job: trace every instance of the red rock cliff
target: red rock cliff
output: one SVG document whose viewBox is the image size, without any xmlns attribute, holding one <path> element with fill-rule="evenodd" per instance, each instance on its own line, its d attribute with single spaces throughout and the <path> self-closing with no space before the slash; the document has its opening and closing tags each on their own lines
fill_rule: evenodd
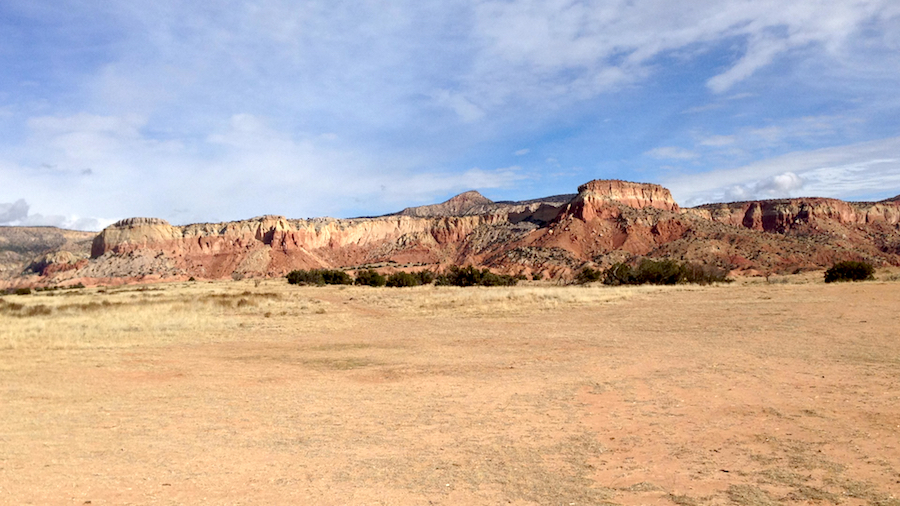
<svg viewBox="0 0 900 506">
<path fill-rule="evenodd" d="M 622 205 L 637 209 L 644 209 L 648 208 L 671 211 L 678 211 L 679 207 L 672 197 L 669 190 L 659 185 L 654 184 L 629 182 L 617 180 L 595 180 L 579 186 L 577 195 L 568 206 L 563 217 L 574 216 L 586 222 L 599 218 L 603 219 L 618 216 L 618 206 Z"/>
<path fill-rule="evenodd" d="M 443 203 L 376 218 L 291 220 L 278 216 L 265 216 L 243 221 L 172 226 L 163 219 L 135 218 L 120 221 L 95 236 L 89 262 L 82 257 L 44 256 L 33 262 L 31 271 L 56 276 L 45 283 L 122 279 L 141 280 L 174 277 L 220 278 L 237 275 L 278 276 L 294 269 L 323 268 L 351 268 L 382 263 L 426 265 L 433 269 L 450 264 L 472 264 L 516 274 L 568 276 L 587 262 L 603 265 L 637 256 L 666 257 L 748 271 L 791 272 L 800 269 L 824 267 L 840 259 L 864 259 L 879 264 L 900 265 L 900 203 L 895 199 L 873 203 L 855 203 L 823 198 L 786 199 L 708 205 L 681 210 L 668 190 L 658 185 L 597 179 L 579 187 L 579 193 L 521 202 L 493 202 L 471 191 Z"/>
<path fill-rule="evenodd" d="M 874 203 L 845 202 L 837 199 L 821 198 L 797 198 L 704 205 L 690 211 L 720 223 L 762 231 L 783 233 L 795 229 L 809 227 L 827 227 L 832 225 L 863 226 L 878 224 L 891 226 L 900 223 L 900 202 L 885 201 Z"/>
</svg>

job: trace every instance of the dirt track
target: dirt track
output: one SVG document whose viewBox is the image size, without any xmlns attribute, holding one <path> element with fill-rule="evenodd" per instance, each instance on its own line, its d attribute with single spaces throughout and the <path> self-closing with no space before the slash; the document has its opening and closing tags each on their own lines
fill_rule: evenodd
<svg viewBox="0 0 900 506">
<path fill-rule="evenodd" d="M 900 283 L 794 284 L 661 289 L 558 288 L 438 289 L 295 288 L 273 280 L 262 285 L 227 283 L 50 297 L 41 295 L 4 298 L 27 306 L 0 318 L 0 415 L 0 504 L 436 504 L 792 504 L 899 505 L 900 482 Z M 100 310 L 60 306 L 63 300 L 110 301 Z M 51 314 L 22 315 L 37 303 L 51 305 Z"/>
</svg>

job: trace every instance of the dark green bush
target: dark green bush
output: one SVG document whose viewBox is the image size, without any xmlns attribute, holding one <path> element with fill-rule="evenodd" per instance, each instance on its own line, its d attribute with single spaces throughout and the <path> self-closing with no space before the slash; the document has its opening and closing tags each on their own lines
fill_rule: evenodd
<svg viewBox="0 0 900 506">
<path fill-rule="evenodd" d="M 407 287 L 418 286 L 421 284 L 419 279 L 416 275 L 403 271 L 392 273 L 387 279 L 386 284 L 389 287 Z"/>
<path fill-rule="evenodd" d="M 603 283 L 607 285 L 614 285 L 612 286 L 631 284 L 639 284 L 634 273 L 634 269 L 626 263 L 620 262 L 612 265 L 604 272 Z"/>
<path fill-rule="evenodd" d="M 304 285 L 324 285 L 325 283 L 320 270 L 295 270 L 290 272 L 285 276 L 289 284 Z"/>
<path fill-rule="evenodd" d="M 689 263 L 680 263 L 676 261 L 667 259 L 656 261 L 644 258 L 637 267 L 633 267 L 626 263 L 615 263 L 604 273 L 603 282 L 608 285 L 639 285 L 643 284 L 672 285 L 682 283 L 709 284 L 716 282 L 729 282 L 726 271 L 712 266 L 701 266 Z"/>
<path fill-rule="evenodd" d="M 369 269 L 365 270 L 359 271 L 356 274 L 355 284 L 359 285 L 372 286 L 376 287 L 385 286 L 386 282 L 386 278 L 382 275 L 373 269 Z"/>
<path fill-rule="evenodd" d="M 286 276 L 288 283 L 292 284 L 305 285 L 345 284 L 353 284 L 353 278 L 346 272 L 338 270 L 315 269 L 317 270 L 297 270 L 289 272 Z"/>
<path fill-rule="evenodd" d="M 472 266 L 461 267 L 455 266 L 451 266 L 445 273 L 438 276 L 434 282 L 439 285 L 464 286 L 512 286 L 518 283 L 518 278 L 509 275 L 492 273 L 488 268 L 479 270 Z"/>
<path fill-rule="evenodd" d="M 334 285 L 348 285 L 353 284 L 353 279 L 347 272 L 340 270 L 322 270 L 322 276 L 325 284 Z"/>
<path fill-rule="evenodd" d="M 700 265 L 689 263 L 683 264 L 684 274 L 682 282 L 705 285 L 718 282 L 723 283 L 728 283 L 734 281 L 727 277 L 728 271 L 718 267 L 710 265 Z"/>
<path fill-rule="evenodd" d="M 679 283 L 683 279 L 685 274 L 683 265 L 673 260 L 663 259 L 665 260 L 655 261 L 648 259 L 643 259 L 639 265 L 635 273 L 639 284 L 673 285 Z"/>
<path fill-rule="evenodd" d="M 437 277 L 436 284 L 440 285 L 457 286 L 475 286 L 480 280 L 480 271 L 471 266 L 461 268 L 455 265 L 449 267 L 447 271 Z"/>
<path fill-rule="evenodd" d="M 866 262 L 854 261 L 843 261 L 835 264 L 825 272 L 825 283 L 837 282 L 870 280 L 874 278 L 874 267 L 870 264 Z"/>
<path fill-rule="evenodd" d="M 575 282 L 578 284 L 584 284 L 592 282 L 600 281 L 603 276 L 603 272 L 591 268 L 586 266 L 576 275 Z"/>
<path fill-rule="evenodd" d="M 422 270 L 413 274 L 418 278 L 419 284 L 424 285 L 432 283 L 435 281 L 435 275 L 432 271 L 428 270 Z"/>
<path fill-rule="evenodd" d="M 28 295 L 32 293 L 32 290 L 29 288 L 16 288 L 13 293 L 16 295 Z"/>
</svg>

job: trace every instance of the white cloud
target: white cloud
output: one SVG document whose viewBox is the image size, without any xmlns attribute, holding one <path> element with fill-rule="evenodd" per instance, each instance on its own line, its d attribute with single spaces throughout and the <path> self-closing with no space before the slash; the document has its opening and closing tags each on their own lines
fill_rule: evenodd
<svg viewBox="0 0 900 506">
<path fill-rule="evenodd" d="M 657 159 L 666 160 L 690 160 L 698 158 L 698 154 L 692 151 L 677 147 L 669 146 L 655 148 L 645 153 L 645 154 Z"/>
<path fill-rule="evenodd" d="M 530 151 L 530 149 L 526 149 L 521 149 L 514 152 L 514 155 L 519 156 L 523 156 L 529 153 Z"/>
<path fill-rule="evenodd" d="M 761 199 L 792 197 L 798 196 L 804 185 L 803 179 L 791 172 L 787 172 L 763 179 L 744 184 L 740 184 L 725 188 L 724 193 L 723 200 L 732 201 L 741 201 Z"/>
<path fill-rule="evenodd" d="M 769 179 L 762 182 L 758 185 L 759 190 L 776 194 L 787 194 L 803 188 L 804 183 L 802 178 L 791 172 L 787 172 L 773 176 Z"/>
<path fill-rule="evenodd" d="M 851 40 L 865 30 L 878 26 L 887 32 L 896 24 L 890 0 L 869 0 L 824 6 L 817 0 L 799 0 L 788 5 L 775 0 L 753 2 L 702 0 L 691 2 L 690 8 L 663 0 L 647 0 L 635 2 L 508 0 L 485 1 L 477 7 L 477 29 L 486 48 L 470 80 L 492 83 L 492 94 L 525 92 L 530 94 L 535 88 L 551 93 L 595 94 L 645 78 L 651 71 L 654 58 L 688 48 L 695 51 L 730 40 L 746 43 L 736 60 L 723 71 L 709 79 L 708 87 L 718 94 L 728 91 L 778 58 L 793 51 L 820 51 L 839 61 L 852 61 L 853 55 L 843 53 Z M 506 75 L 515 88 L 503 90 L 495 87 Z"/>
<path fill-rule="evenodd" d="M 471 123 L 481 119 L 485 116 L 485 112 L 478 106 L 463 95 L 446 90 L 439 90 L 435 95 L 435 99 L 438 104 L 451 108 L 464 123 Z"/>
<path fill-rule="evenodd" d="M 5 226 L 50 226 L 74 230 L 98 231 L 115 221 L 74 216 L 51 215 L 33 214 L 29 212 L 30 207 L 24 199 L 19 199 L 12 203 L 0 203 L 0 225 Z"/>
<path fill-rule="evenodd" d="M 488 170 L 473 168 L 460 173 L 441 169 L 423 170 L 421 160 L 400 156 L 388 157 L 359 153 L 331 134 L 297 138 L 273 127 L 266 118 L 244 113 L 232 116 L 211 134 L 192 143 L 162 142 L 148 137 L 140 127 L 142 123 L 124 118 L 79 115 L 71 117 L 41 117 L 30 122 L 31 136 L 24 151 L 41 155 L 25 164 L 0 164 L 0 179 L 19 181 L 15 191 L 28 196 L 29 203 L 52 214 L 27 215 L 27 204 L 8 193 L 12 188 L 0 189 L 0 201 L 12 199 L 14 203 L 0 205 L 0 217 L 15 225 L 37 224 L 90 229 L 116 220 L 84 217 L 86 210 L 96 216 L 157 216 L 176 223 L 238 219 L 264 214 L 282 214 L 292 217 L 330 215 L 345 216 L 359 207 L 354 201 L 367 201 L 365 213 L 397 211 L 411 200 L 422 200 L 461 190 L 508 187 L 528 176 L 517 166 Z M 69 215 L 73 211 L 80 213 L 82 217 Z M 82 168 L 89 161 L 90 169 Z"/>
<path fill-rule="evenodd" d="M 876 141 L 810 151 L 801 151 L 764 160 L 734 169 L 714 171 L 671 178 L 662 184 L 670 189 L 677 200 L 687 206 L 708 202 L 796 196 L 813 196 L 849 199 L 858 198 L 886 198 L 900 193 L 900 136 Z"/>
<path fill-rule="evenodd" d="M 712 135 L 714 136 L 705 137 L 699 141 L 699 145 L 704 146 L 716 147 L 729 146 L 735 144 L 735 136 L 731 135 Z"/>
<path fill-rule="evenodd" d="M 437 195 L 460 192 L 475 189 L 491 189 L 508 187 L 527 178 L 520 166 L 512 166 L 493 170 L 485 170 L 475 167 L 461 173 L 435 172 L 414 174 L 404 179 L 383 179 L 381 184 L 387 193 L 399 202 L 410 200 L 428 202 Z"/>
<path fill-rule="evenodd" d="M 525 0 L 354 2 L 262 0 L 248 3 L 120 2 L 68 2 L 63 9 L 46 0 L 13 3 L 37 27 L 48 30 L 47 45 L 31 44 L 9 54 L 48 74 L 21 72 L 0 89 L 0 202 L 15 202 L 22 197 L 47 216 L 125 216 L 139 214 L 198 221 L 244 217 L 269 212 L 298 216 L 345 213 L 349 202 L 360 199 L 374 214 L 406 198 L 423 199 L 462 189 L 507 187 L 530 177 L 525 169 L 469 169 L 484 160 L 507 156 L 510 143 L 527 143 L 533 152 L 555 153 L 550 165 L 587 169 L 640 159 L 604 138 L 610 130 L 586 124 L 612 115 L 624 138 L 660 139 L 665 145 L 644 153 L 673 166 L 688 160 L 695 171 L 709 165 L 730 166 L 808 146 L 834 145 L 886 134 L 851 135 L 860 123 L 845 110 L 792 120 L 760 106 L 757 112 L 733 108 L 778 86 L 749 86 L 774 63 L 807 70 L 815 79 L 806 91 L 831 86 L 822 103 L 868 102 L 889 110 L 884 101 L 872 100 L 872 90 L 887 96 L 897 82 L 900 10 L 893 0 L 859 0 L 855 2 L 698 0 L 687 6 L 664 0 L 611 1 Z M 858 159 L 814 168 L 782 167 L 733 181 L 730 175 L 709 191 L 723 193 L 727 184 L 761 188 L 758 182 L 790 171 L 804 181 L 804 192 L 825 179 L 852 190 Z M 647 132 L 669 104 L 698 115 L 679 118 L 687 123 L 723 112 L 709 132 L 694 136 L 696 124 L 659 123 L 666 133 Z M 671 82 L 678 93 L 690 86 L 700 86 L 699 98 L 649 96 L 641 89 Z M 587 100 L 624 89 L 609 102 Z M 681 69 L 690 69 L 692 84 L 685 84 Z M 843 82 L 865 75 L 852 90 Z M 872 165 L 884 182 L 890 174 Z M 828 68 L 832 82 L 816 73 Z M 566 143 L 581 135 L 580 146 Z M 498 145 L 506 154 L 488 153 Z"/>
<path fill-rule="evenodd" d="M 24 199 L 19 199 L 12 203 L 0 203 L 0 225 L 8 225 L 26 218 L 28 215 L 29 207 L 27 203 Z"/>
<path fill-rule="evenodd" d="M 719 93 L 727 91 L 737 83 L 749 77 L 763 67 L 771 63 L 776 56 L 786 50 L 790 46 L 786 40 L 776 40 L 760 37 L 754 37 L 749 45 L 746 53 L 737 63 L 725 72 L 710 79 L 707 84 L 714 92 Z"/>
</svg>

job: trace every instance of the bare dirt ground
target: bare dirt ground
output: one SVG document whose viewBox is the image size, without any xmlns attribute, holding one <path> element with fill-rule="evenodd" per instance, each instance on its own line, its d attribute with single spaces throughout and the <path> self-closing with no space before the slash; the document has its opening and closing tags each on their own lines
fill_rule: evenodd
<svg viewBox="0 0 900 506">
<path fill-rule="evenodd" d="M 0 306 L 0 504 L 326 504 L 757 505 L 788 504 L 900 505 L 900 282 L 825 285 L 820 282 L 662 288 L 557 287 L 376 289 L 361 287 L 298 288 L 273 280 L 262 282 L 193 283 L 56 292 L 4 297 Z"/>
</svg>

